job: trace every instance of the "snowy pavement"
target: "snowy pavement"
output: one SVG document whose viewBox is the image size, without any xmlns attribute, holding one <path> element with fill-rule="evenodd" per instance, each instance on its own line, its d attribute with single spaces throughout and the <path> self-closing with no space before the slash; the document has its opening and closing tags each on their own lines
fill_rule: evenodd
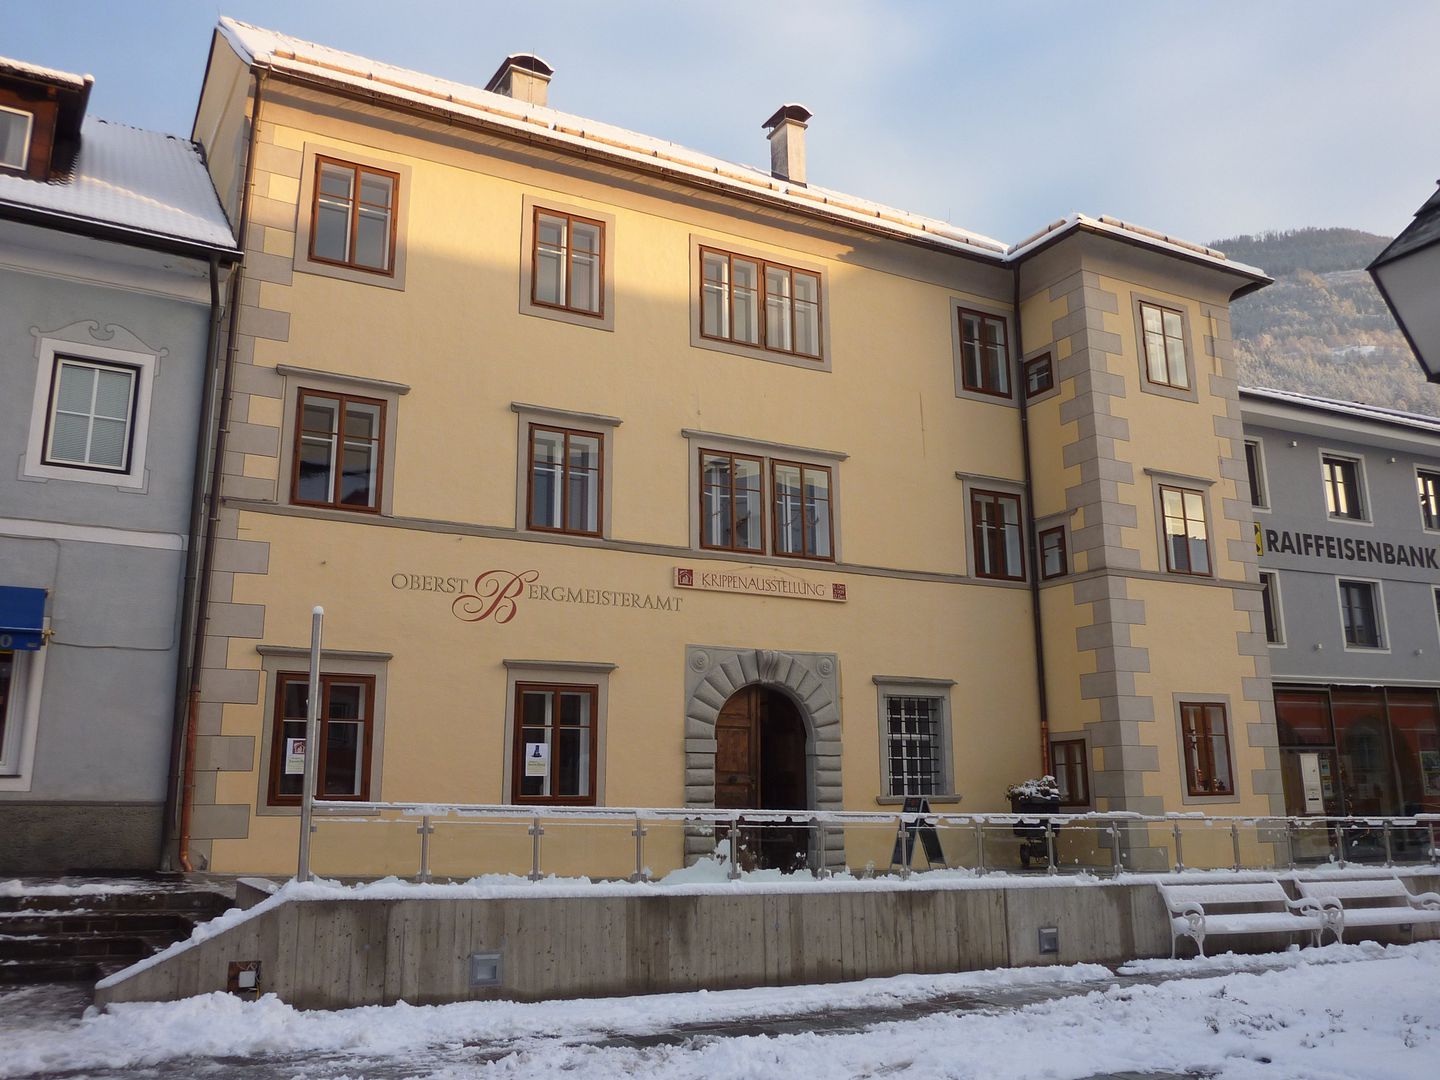
<svg viewBox="0 0 1440 1080">
<path fill-rule="evenodd" d="M 1127 1074 L 1279 1080 L 1430 1080 L 1440 1051 L 1440 941 L 1410 946 L 1340 945 L 1267 956 L 1136 962 L 1115 973 L 1093 964 L 881 979 L 850 984 L 535 1003 L 487 1002 L 428 1007 L 402 1005 L 327 1012 L 299 1012 L 272 998 L 247 1003 L 220 993 L 170 1004 L 128 1004 L 78 1018 L 14 992 L 0 998 L 0 1077 L 174 1078 L 240 1075 L 250 1080 L 368 1080 L 550 1077 L 574 1072 L 592 1080 L 635 1076 L 706 1080 L 803 1076 L 1078 1080 Z"/>
</svg>

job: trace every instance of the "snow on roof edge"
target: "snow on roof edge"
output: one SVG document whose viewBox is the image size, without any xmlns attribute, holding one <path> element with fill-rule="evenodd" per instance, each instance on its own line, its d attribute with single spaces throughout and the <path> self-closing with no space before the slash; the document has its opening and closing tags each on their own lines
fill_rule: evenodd
<svg viewBox="0 0 1440 1080">
<path fill-rule="evenodd" d="M 15 72 L 19 74 L 32 76 L 54 82 L 59 82 L 81 89 L 94 83 L 94 75 L 67 72 L 0 55 L 0 68 Z"/>
<path fill-rule="evenodd" d="M 1440 433 L 1440 418 L 1358 402 L 1351 402 L 1276 388 L 1240 386 L 1240 395 L 1281 404 L 1289 404 L 1382 423 Z"/>
<path fill-rule="evenodd" d="M 697 180 L 774 199 L 798 210 L 1009 264 L 1020 261 L 1034 249 L 1065 232 L 1082 227 L 1267 282 L 1271 280 L 1261 269 L 1228 259 L 1220 252 L 1110 217 L 1074 213 L 1015 245 L 958 226 L 817 185 L 792 185 L 754 167 L 729 162 L 678 144 L 543 106 L 530 105 L 479 88 L 420 73 L 222 16 L 217 29 L 246 62 L 352 86 L 471 117 L 577 148 L 602 152 L 677 171 Z"/>
</svg>

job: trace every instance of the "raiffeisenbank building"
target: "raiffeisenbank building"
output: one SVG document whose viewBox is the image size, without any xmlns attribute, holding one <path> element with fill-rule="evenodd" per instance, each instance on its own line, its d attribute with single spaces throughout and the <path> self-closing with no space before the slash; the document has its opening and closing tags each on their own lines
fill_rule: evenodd
<svg viewBox="0 0 1440 1080">
<path fill-rule="evenodd" d="M 1014 246 L 811 184 L 805 169 L 808 110 L 785 104 L 768 121 L 771 171 L 740 166 L 548 107 L 549 66 L 535 56 L 509 56 L 484 90 L 432 78 L 224 19 L 215 33 L 194 132 L 246 250 L 195 740 L 189 847 L 194 864 L 221 871 L 281 871 L 294 865 L 311 606 L 325 606 L 320 783 L 324 799 L 487 804 L 879 810 L 921 793 L 939 810 L 1003 810 L 1005 786 L 1049 768 L 1063 780 L 1066 809 L 1261 815 L 1285 810 L 1228 306 L 1269 279 L 1217 252 L 1108 218 L 1067 217 Z M 355 874 L 413 870 L 413 828 L 401 864 L 359 831 L 343 862 Z"/>
</svg>

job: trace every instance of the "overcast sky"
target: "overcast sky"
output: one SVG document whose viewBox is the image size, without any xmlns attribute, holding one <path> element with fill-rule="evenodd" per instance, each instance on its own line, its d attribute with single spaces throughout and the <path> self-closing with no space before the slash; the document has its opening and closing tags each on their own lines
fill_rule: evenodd
<svg viewBox="0 0 1440 1080">
<path fill-rule="evenodd" d="M 581 0 L 225 0 L 57 0 L 49 5 L 0 0 L 0 54 L 96 76 L 92 114 L 153 129 L 188 134 L 213 25 L 220 13 L 416 70 L 482 85 L 509 51 L 536 51 L 556 68 L 550 103 L 561 109 L 676 141 L 731 160 L 769 165 L 761 124 L 782 102 L 799 101 L 813 110 L 808 149 L 811 181 L 929 215 L 1014 243 L 1071 210 L 1109 214 L 1198 241 L 1302 225 L 1351 226 L 1391 235 L 1403 226 L 1440 178 L 1440 8 L 1433 0 L 1285 0 L 906 2 L 775 0 Z"/>
</svg>

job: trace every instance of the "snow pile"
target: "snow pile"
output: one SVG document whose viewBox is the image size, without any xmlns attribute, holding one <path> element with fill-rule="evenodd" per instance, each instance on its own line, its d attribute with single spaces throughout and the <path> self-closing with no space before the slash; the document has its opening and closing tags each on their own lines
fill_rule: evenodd
<svg viewBox="0 0 1440 1080">
<path fill-rule="evenodd" d="M 1147 961 L 1124 969 L 1162 976 L 1208 970 L 1215 974 L 1152 985 L 1105 985 L 1107 970 L 1091 965 L 881 979 L 849 984 L 534 1003 L 474 1002 L 432 1007 L 371 1007 L 326 1013 L 297 1011 L 269 996 L 252 1003 L 218 993 L 169 1004 L 130 1004 L 90 1013 L 67 1030 L 16 1031 L 0 1057 L 0 1077 L 131 1068 L 190 1058 L 189 1075 L 209 1074 L 223 1059 L 248 1058 L 267 1075 L 327 1076 L 400 1075 L 438 1078 L 586 1076 L 590 1080 L 660 1075 L 677 1080 L 822 1075 L 828 1078 L 871 1076 L 1073 1080 L 1109 1072 L 1195 1072 L 1225 1080 L 1306 1077 L 1408 1080 L 1432 1075 L 1440 1040 L 1440 941 L 1407 946 L 1334 946 L 1266 957 L 1220 957 L 1204 962 Z M 714 1025 L 833 1014 L 850 1009 L 892 1009 L 895 1019 L 866 1017 L 844 1029 L 775 1035 L 728 1034 Z M 905 1004 L 972 994 L 981 998 L 1010 990 L 1062 994 L 1012 1009 L 985 1008 L 904 1018 Z M 710 1029 L 634 1043 L 694 1023 Z"/>
<path fill-rule="evenodd" d="M 28 883 L 20 879 L 0 880 L 0 897 L 10 898 L 28 896 L 91 896 L 121 893 L 133 893 L 154 889 L 155 885 L 137 881 L 121 880 L 71 883 L 57 882 Z"/>
</svg>

